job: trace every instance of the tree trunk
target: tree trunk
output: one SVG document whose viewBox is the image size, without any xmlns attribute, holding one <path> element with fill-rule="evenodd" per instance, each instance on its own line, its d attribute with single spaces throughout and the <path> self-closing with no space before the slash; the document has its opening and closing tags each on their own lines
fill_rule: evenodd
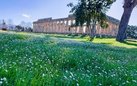
<svg viewBox="0 0 137 86">
<path fill-rule="evenodd" d="M 124 7 L 124 13 L 123 14 L 120 22 L 118 34 L 116 38 L 116 41 L 124 41 L 125 36 L 126 32 L 126 29 L 128 25 L 129 21 L 133 8 L 132 6 L 127 6 L 129 7 Z"/>
<path fill-rule="evenodd" d="M 91 25 L 90 28 L 90 32 L 91 30 L 90 34 L 90 38 L 93 39 L 94 39 L 96 32 L 96 24 L 93 24 L 91 29 Z"/>
</svg>

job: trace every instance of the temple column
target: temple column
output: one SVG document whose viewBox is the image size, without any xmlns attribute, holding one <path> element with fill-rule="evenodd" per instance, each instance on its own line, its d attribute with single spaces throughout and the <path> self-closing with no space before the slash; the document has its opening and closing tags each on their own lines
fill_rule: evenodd
<svg viewBox="0 0 137 86">
<path fill-rule="evenodd" d="M 113 36 L 112 25 L 110 22 L 110 35 Z"/>
<path fill-rule="evenodd" d="M 62 21 L 60 19 L 60 33 L 62 33 Z"/>
<path fill-rule="evenodd" d="M 106 28 L 104 28 L 104 35 L 108 34 L 107 33 Z"/>
<path fill-rule="evenodd" d="M 100 25 L 98 23 L 98 35 L 100 35 Z"/>
<path fill-rule="evenodd" d="M 58 34 L 60 31 L 60 21 L 58 21 Z"/>
<path fill-rule="evenodd" d="M 45 24 L 45 31 L 47 34 L 47 21 Z"/>
<path fill-rule="evenodd" d="M 116 27 L 117 30 L 116 35 L 118 34 L 119 25 L 116 25 L 117 29 Z"/>
<path fill-rule="evenodd" d="M 110 36 L 111 35 L 110 32 L 110 26 L 108 26 L 108 35 Z"/>
<path fill-rule="evenodd" d="M 36 23 L 35 26 L 34 31 L 37 32 L 38 31 L 37 28 L 38 30 L 38 25 Z"/>
<path fill-rule="evenodd" d="M 51 34 L 52 31 L 51 22 L 49 22 L 49 31 Z"/>
<path fill-rule="evenodd" d="M 48 21 L 48 32 L 50 32 L 50 23 Z"/>
<path fill-rule="evenodd" d="M 61 31 L 61 27 L 60 29 L 61 24 L 59 20 L 59 25 L 58 23 L 59 27 L 58 30 L 59 28 L 59 34 Z"/>
<path fill-rule="evenodd" d="M 49 31 L 49 23 L 47 21 L 47 34 Z"/>
<path fill-rule="evenodd" d="M 81 33 L 82 26 L 81 28 L 81 26 L 77 26 L 79 27 L 79 33 Z"/>
<path fill-rule="evenodd" d="M 90 35 L 90 27 L 89 29 L 86 25 L 86 34 L 89 35 Z"/>
<path fill-rule="evenodd" d="M 82 34 L 84 34 L 84 26 L 82 26 Z"/>
<path fill-rule="evenodd" d="M 40 31 L 44 32 L 44 27 L 43 22 L 41 26 L 43 27 L 41 28 L 42 30 Z"/>
<path fill-rule="evenodd" d="M 84 24 L 83 28 L 83 32 L 85 35 L 86 31 L 86 26 Z"/>
<path fill-rule="evenodd" d="M 54 21 L 52 21 L 52 33 L 54 33 Z"/>
<path fill-rule="evenodd" d="M 108 24 L 107 31 L 107 36 L 109 36 L 109 22 L 106 23 Z"/>
<path fill-rule="evenodd" d="M 99 26 L 100 28 L 99 24 L 97 24 L 96 29 L 96 34 L 99 34 Z"/>
<path fill-rule="evenodd" d="M 99 33 L 100 31 L 100 37 L 102 34 L 102 29 L 100 25 Z"/>
<path fill-rule="evenodd" d="M 45 24 L 44 22 L 43 24 L 44 28 L 43 26 L 43 32 L 45 32 L 45 27 L 46 29 Z"/>
<path fill-rule="evenodd" d="M 73 27 L 75 28 L 75 34 L 77 34 L 77 27 Z"/>
<path fill-rule="evenodd" d="M 102 28 L 102 33 L 104 36 L 104 28 Z"/>
<path fill-rule="evenodd" d="M 113 23 L 113 36 L 115 36 L 115 31 L 116 33 L 115 29 L 115 25 Z"/>
<path fill-rule="evenodd" d="M 53 20 L 51 26 L 52 24 L 52 33 L 54 33 L 54 22 Z"/>
<path fill-rule="evenodd" d="M 56 21 L 56 33 L 58 33 L 58 21 Z"/>
<path fill-rule="evenodd" d="M 58 26 L 59 28 L 58 24 L 58 20 L 56 23 L 56 33 L 58 33 Z"/>
<path fill-rule="evenodd" d="M 60 21 L 60 33 L 64 32 L 62 31 L 63 29 L 62 25 L 63 27 L 63 23 L 64 22 Z"/>
<path fill-rule="evenodd" d="M 50 20 L 50 33 L 52 33 L 52 22 Z"/>
<path fill-rule="evenodd" d="M 46 34 L 47 32 L 47 27 L 48 29 L 47 23 L 46 21 Z"/>
<path fill-rule="evenodd" d="M 54 31 L 52 32 L 56 33 L 56 27 L 55 26 L 56 22 L 54 21 L 53 25 L 53 29 Z"/>
<path fill-rule="evenodd" d="M 48 34 L 50 31 L 50 25 L 48 21 Z"/>
<path fill-rule="evenodd" d="M 57 21 L 55 21 L 55 33 L 57 33 Z"/>
<path fill-rule="evenodd" d="M 77 33 L 79 33 L 79 26 L 77 26 Z"/>
<path fill-rule="evenodd" d="M 71 33 L 71 20 L 68 20 L 68 32 Z"/>
<path fill-rule="evenodd" d="M 42 23 L 42 32 L 44 32 L 44 23 Z"/>
<path fill-rule="evenodd" d="M 65 28 L 65 21 L 63 19 L 62 27 L 62 31 L 64 34 L 65 30 L 64 31 Z"/>
<path fill-rule="evenodd" d="M 71 27 L 73 24 L 73 20 L 71 20 L 71 25 L 70 25 L 71 29 L 71 33 L 74 33 L 74 27 Z"/>
<path fill-rule="evenodd" d="M 66 20 L 65 30 L 67 34 L 69 31 L 68 20 Z"/>
</svg>

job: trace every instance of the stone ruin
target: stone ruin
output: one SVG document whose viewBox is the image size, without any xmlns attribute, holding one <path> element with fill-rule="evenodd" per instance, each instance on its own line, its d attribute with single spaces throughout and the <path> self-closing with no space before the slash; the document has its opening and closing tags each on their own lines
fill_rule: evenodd
<svg viewBox="0 0 137 86">
<path fill-rule="evenodd" d="M 64 34 L 89 34 L 90 32 L 90 31 L 86 26 L 86 25 L 81 26 L 83 27 L 79 26 L 76 27 L 74 26 L 75 22 L 75 17 L 73 15 L 69 15 L 69 16 L 65 18 L 53 19 L 51 18 L 53 17 L 48 18 L 38 19 L 38 21 L 33 22 L 33 31 L 36 32 L 49 33 Z M 112 36 L 116 36 L 118 32 L 119 20 L 118 20 L 114 18 L 113 17 L 107 16 L 108 20 L 108 23 L 109 27 L 107 28 L 100 28 L 102 27 L 98 24 L 96 24 L 96 35 L 103 35 Z"/>
</svg>

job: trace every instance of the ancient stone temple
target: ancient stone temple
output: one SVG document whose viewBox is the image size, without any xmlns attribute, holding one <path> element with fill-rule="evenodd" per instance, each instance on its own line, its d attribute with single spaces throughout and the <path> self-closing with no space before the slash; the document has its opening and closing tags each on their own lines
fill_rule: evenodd
<svg viewBox="0 0 137 86">
<path fill-rule="evenodd" d="M 73 33 L 71 34 L 89 34 L 90 31 L 87 29 L 86 25 L 75 27 L 74 28 L 75 19 L 73 15 L 70 15 L 66 18 L 55 19 L 49 18 L 39 19 L 38 21 L 34 22 L 33 23 L 33 31 L 36 32 L 51 33 L 61 33 L 65 34 L 65 33 L 69 34 Z M 107 16 L 108 18 L 108 23 L 109 27 L 107 28 L 101 28 L 99 24 L 96 25 L 96 34 L 99 35 L 115 36 L 116 36 L 118 32 L 119 20 L 116 19 L 109 16 Z"/>
</svg>

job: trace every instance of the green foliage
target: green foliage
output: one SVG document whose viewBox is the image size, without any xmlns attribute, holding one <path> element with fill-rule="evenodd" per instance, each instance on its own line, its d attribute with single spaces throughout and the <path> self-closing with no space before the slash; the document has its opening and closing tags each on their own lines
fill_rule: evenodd
<svg viewBox="0 0 137 86">
<path fill-rule="evenodd" d="M 24 28 L 22 26 L 18 25 L 15 27 L 20 30 L 20 29 Z"/>
<path fill-rule="evenodd" d="M 132 38 L 137 39 L 137 26 L 128 26 L 126 32 L 127 37 L 128 37 Z"/>
<path fill-rule="evenodd" d="M 86 41 L 91 42 L 95 39 L 91 38 L 88 36 Z"/>
<path fill-rule="evenodd" d="M 111 45 L 108 46 L 107 43 L 113 43 L 115 42 L 114 39 L 108 39 L 104 40 L 100 39 L 94 40 L 98 43 L 103 43 L 103 40 L 107 44 L 100 44 L 84 42 L 80 42 L 69 40 L 63 39 L 64 37 L 60 35 L 57 37 L 59 35 L 50 35 L 29 33 L 7 32 L 0 31 L 0 85 L 3 86 L 101 86 L 110 86 L 110 85 L 114 86 L 118 86 L 122 85 L 127 86 L 136 86 L 137 84 L 137 62 L 136 64 L 137 59 L 136 54 L 137 56 L 137 49 L 135 48 L 129 48 L 115 47 Z M 123 44 L 121 43 L 121 45 L 125 45 Z"/>
<path fill-rule="evenodd" d="M 95 26 L 97 22 L 99 23 L 101 27 L 105 27 L 109 26 L 107 24 L 107 18 L 105 12 L 106 14 L 107 9 L 109 9 L 112 3 L 116 1 L 114 0 L 78 0 L 77 6 L 76 4 L 74 7 L 73 3 L 68 4 L 68 6 L 72 7 L 72 10 L 69 12 L 72 12 L 74 14 L 76 22 L 76 26 L 80 26 L 79 25 L 81 26 L 86 23 L 87 27 L 90 29 L 95 29 Z M 93 35 L 94 37 L 95 32 L 93 31 L 91 31 Z"/>
</svg>

